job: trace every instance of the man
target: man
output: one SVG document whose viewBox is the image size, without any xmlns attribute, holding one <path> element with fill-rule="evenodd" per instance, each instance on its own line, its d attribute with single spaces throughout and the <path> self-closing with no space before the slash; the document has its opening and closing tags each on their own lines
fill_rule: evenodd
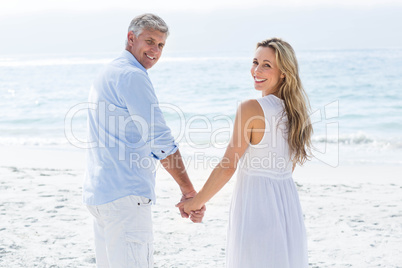
<svg viewBox="0 0 402 268">
<path fill-rule="evenodd" d="M 159 60 L 169 32 L 166 23 L 158 16 L 151 14 L 144 14 L 133 19 L 128 30 L 126 48 L 120 57 L 110 63 L 94 82 L 89 95 L 89 103 L 96 103 L 97 109 L 88 109 L 88 137 L 90 142 L 94 144 L 88 151 L 86 176 L 83 188 L 83 199 L 94 218 L 95 243 L 97 267 L 153 267 L 153 238 L 151 212 L 151 205 L 155 200 L 155 175 L 156 159 L 160 161 L 178 184 L 182 193 L 182 200 L 192 198 L 196 193 L 186 171 L 177 146 L 158 106 L 158 101 L 147 72 Z M 188 215 L 181 209 L 181 217 L 189 217 L 194 222 L 201 222 L 205 208 L 199 212 Z"/>
</svg>

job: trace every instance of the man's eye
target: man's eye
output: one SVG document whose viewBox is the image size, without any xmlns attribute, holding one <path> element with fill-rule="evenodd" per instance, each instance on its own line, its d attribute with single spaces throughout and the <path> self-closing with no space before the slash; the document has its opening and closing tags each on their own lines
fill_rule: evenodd
<svg viewBox="0 0 402 268">
<path fill-rule="evenodd" d="M 153 41 L 149 40 L 146 41 L 148 45 L 152 45 L 153 43 Z"/>
</svg>

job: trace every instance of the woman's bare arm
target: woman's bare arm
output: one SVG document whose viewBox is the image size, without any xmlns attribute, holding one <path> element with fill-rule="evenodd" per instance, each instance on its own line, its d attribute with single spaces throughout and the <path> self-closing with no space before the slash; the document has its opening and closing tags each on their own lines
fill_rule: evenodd
<svg viewBox="0 0 402 268">
<path fill-rule="evenodd" d="M 256 100 L 249 100 L 242 103 L 239 107 L 236 116 L 232 138 L 220 163 L 215 167 L 204 186 L 194 198 L 188 201 L 179 203 L 178 206 L 184 206 L 184 210 L 186 213 L 190 213 L 199 209 L 217 193 L 230 179 L 236 170 L 239 159 L 241 158 L 250 143 L 254 122 L 253 118 L 256 114 L 259 105 Z"/>
</svg>

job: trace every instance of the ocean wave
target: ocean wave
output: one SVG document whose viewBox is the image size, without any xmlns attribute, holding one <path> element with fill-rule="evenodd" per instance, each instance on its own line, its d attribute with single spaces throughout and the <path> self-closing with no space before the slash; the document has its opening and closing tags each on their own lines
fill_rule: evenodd
<svg viewBox="0 0 402 268">
<path fill-rule="evenodd" d="M 222 57 L 218 56 L 200 57 L 172 57 L 166 56 L 168 57 L 162 57 L 159 62 L 191 62 L 198 61 L 196 62 L 205 61 L 218 61 L 222 60 L 231 61 L 238 61 L 236 60 L 245 61 L 250 60 L 250 57 Z"/>
<path fill-rule="evenodd" d="M 313 144 L 339 144 L 345 146 L 367 146 L 372 148 L 387 149 L 402 149 L 402 138 L 397 138 L 385 139 L 359 132 L 351 134 L 335 136 L 327 135 L 313 135 L 312 140 Z M 16 137 L 8 136 L 6 137 L 0 137 L 0 145 L 17 145 L 40 146 L 66 146 L 71 145 L 65 136 L 49 138 L 30 136 L 24 136 Z M 209 144 L 208 139 L 202 139 L 198 136 L 197 142 L 209 148 L 219 147 L 219 150 L 226 147 L 226 145 L 229 139 L 226 137 L 219 141 L 219 146 L 213 144 Z M 184 147 L 189 148 L 195 145 L 187 142 L 185 140 L 176 140 Z"/>
<path fill-rule="evenodd" d="M 73 58 L 58 58 L 54 59 L 50 59 L 30 60 L 21 60 L 23 61 L 7 59 L 9 60 L 0 59 L 0 67 L 23 67 L 30 66 L 28 67 L 35 66 L 46 66 L 69 65 L 89 65 L 96 64 L 103 65 L 108 63 L 113 59 L 93 59 Z"/>
<path fill-rule="evenodd" d="M 0 145 L 5 146 L 38 146 L 63 147 L 67 147 L 71 145 L 67 139 L 63 137 L 57 138 L 52 138 L 30 137 L 0 137 Z"/>
<path fill-rule="evenodd" d="M 326 135 L 314 135 L 312 139 L 312 143 L 326 143 L 333 144 L 352 145 L 350 146 L 357 145 L 367 145 L 378 148 L 391 149 L 402 149 L 402 138 L 393 138 L 387 139 L 382 137 L 378 137 L 361 132 L 356 133 L 348 134 L 336 136 Z"/>
<path fill-rule="evenodd" d="M 89 65 L 96 64 L 103 65 L 111 62 L 114 58 L 105 58 L 91 59 L 74 57 L 72 58 L 60 58 L 38 59 L 34 59 L 22 60 L 15 58 L 0 58 L 0 67 L 15 67 L 46 66 L 69 65 Z M 160 59 L 160 62 L 191 62 L 195 61 L 200 62 L 207 61 L 232 60 L 247 60 L 250 58 L 244 57 L 237 57 L 233 58 L 229 57 L 164 57 Z"/>
</svg>

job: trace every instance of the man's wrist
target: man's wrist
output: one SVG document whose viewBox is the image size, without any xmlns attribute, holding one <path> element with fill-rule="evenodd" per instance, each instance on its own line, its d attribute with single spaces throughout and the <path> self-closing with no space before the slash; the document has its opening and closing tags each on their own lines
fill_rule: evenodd
<svg viewBox="0 0 402 268">
<path fill-rule="evenodd" d="M 188 198 L 194 197 L 197 193 L 193 187 L 189 188 L 182 188 L 181 186 L 181 190 L 183 197 Z"/>
</svg>

